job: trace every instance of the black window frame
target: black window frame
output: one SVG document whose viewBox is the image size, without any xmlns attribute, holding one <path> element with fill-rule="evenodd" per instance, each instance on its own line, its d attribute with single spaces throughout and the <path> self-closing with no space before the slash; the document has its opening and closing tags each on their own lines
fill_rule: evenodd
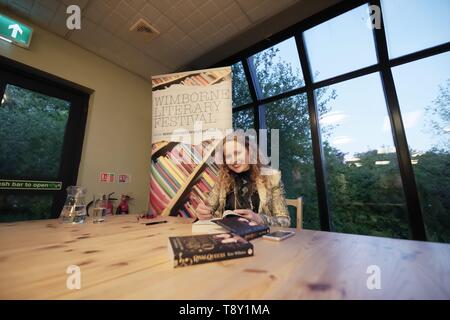
<svg viewBox="0 0 450 320">
<path fill-rule="evenodd" d="M 256 130 L 264 127 L 264 113 L 261 109 L 265 104 L 302 93 L 307 94 L 316 182 L 321 230 L 326 231 L 334 231 L 331 209 L 329 203 L 329 193 L 327 189 L 327 177 L 322 146 L 316 98 L 314 92 L 317 89 L 377 72 L 380 74 L 388 111 L 389 118 L 392 128 L 394 141 L 406 203 L 411 236 L 412 240 L 427 240 L 423 215 L 407 142 L 406 135 L 392 73 L 393 67 L 433 56 L 450 51 L 450 42 L 421 50 L 393 59 L 389 59 L 383 16 L 383 11 L 380 0 L 348 0 L 339 3 L 302 21 L 211 66 L 216 67 L 231 65 L 238 62 L 242 62 L 250 92 L 252 102 L 233 108 L 233 113 L 244 110 L 252 109 L 255 121 L 254 125 Z M 377 58 L 377 63 L 366 67 L 316 82 L 313 80 L 303 35 L 305 31 L 362 5 L 375 6 L 380 7 L 381 25 L 379 29 L 373 28 L 373 34 Z M 298 52 L 304 79 L 305 86 L 267 98 L 262 97 L 252 64 L 248 62 L 250 57 L 294 36 Z"/>
<path fill-rule="evenodd" d="M 19 177 L 12 175 L 0 177 L 3 179 L 20 180 L 55 181 L 62 181 L 62 185 L 61 190 L 28 190 L 0 189 L 0 194 L 36 195 L 52 194 L 53 200 L 50 218 L 58 218 L 65 201 L 66 195 L 66 187 L 77 184 L 78 174 L 81 158 L 85 133 L 90 97 L 94 91 L 88 88 L 55 76 L 3 56 L 0 56 L 0 96 L 3 97 L 5 89 L 8 84 L 13 85 L 36 92 L 68 101 L 71 105 L 65 131 L 58 175 L 56 179 L 45 176 L 39 176 Z"/>
</svg>

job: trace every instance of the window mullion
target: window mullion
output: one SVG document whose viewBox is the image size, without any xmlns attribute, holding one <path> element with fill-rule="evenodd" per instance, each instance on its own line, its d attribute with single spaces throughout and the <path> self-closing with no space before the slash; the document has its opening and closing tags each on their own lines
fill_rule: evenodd
<svg viewBox="0 0 450 320">
<path fill-rule="evenodd" d="M 426 240 L 426 235 L 421 207 L 413 170 L 412 164 L 407 141 L 405 130 L 402 120 L 400 107 L 391 69 L 389 65 L 389 61 L 386 38 L 383 21 L 381 12 L 380 17 L 381 21 L 379 29 L 374 28 L 374 37 L 376 50 L 381 71 L 381 78 L 390 120 L 397 155 L 399 163 L 399 167 L 408 210 L 409 221 L 411 229 L 411 235 L 414 240 Z M 381 4 L 379 0 L 371 0 L 370 4 L 381 8 Z"/>
<path fill-rule="evenodd" d="M 313 154 L 317 192 L 319 208 L 321 229 L 325 231 L 331 231 L 334 229 L 332 224 L 331 215 L 328 198 L 328 194 L 326 180 L 326 174 L 324 156 L 322 147 L 319 123 L 319 116 L 313 86 L 311 69 L 306 52 L 304 41 L 303 34 L 297 35 L 295 37 L 296 42 L 306 88 L 308 104 L 308 110 L 310 122 Z"/>
</svg>

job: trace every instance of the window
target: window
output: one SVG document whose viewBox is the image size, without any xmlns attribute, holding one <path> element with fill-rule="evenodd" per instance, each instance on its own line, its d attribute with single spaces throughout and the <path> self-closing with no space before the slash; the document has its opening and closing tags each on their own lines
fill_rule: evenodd
<svg viewBox="0 0 450 320">
<path fill-rule="evenodd" d="M 0 222 L 55 218 L 59 216 L 66 197 L 66 187 L 76 184 L 81 154 L 89 98 L 88 89 L 81 89 L 63 80 L 54 78 L 5 58 L 0 58 L 0 178 Z"/>
<path fill-rule="evenodd" d="M 0 193 L 0 222 L 15 221 L 34 219 L 47 219 L 52 218 L 52 208 L 54 196 L 50 194 L 32 195 Z"/>
<path fill-rule="evenodd" d="M 232 95 L 233 107 L 244 105 L 252 102 L 247 81 L 245 75 L 241 61 L 232 65 Z"/>
<path fill-rule="evenodd" d="M 58 177 L 63 143 L 70 107 L 70 102 L 60 99 L 8 84 L 5 91 L 0 107 L 0 143 L 0 150 L 9 150 L 0 154 L 0 176 L 14 176 L 18 178 L 34 177 L 39 178 L 54 179 Z"/>
<path fill-rule="evenodd" d="M 302 94 L 273 102 L 265 105 L 265 119 L 267 128 L 270 128 L 270 134 L 273 129 L 278 129 L 279 139 L 279 170 L 281 171 L 286 193 L 286 197 L 292 199 L 302 196 L 304 201 L 303 216 L 303 227 L 309 229 L 320 229 L 318 210 L 317 196 L 311 138 L 309 116 L 307 106 L 307 99 L 306 94 Z M 270 145 L 271 133 L 268 139 L 268 145 Z M 296 219 L 292 219 L 294 223 Z"/>
<path fill-rule="evenodd" d="M 416 181 L 418 186 L 422 209 L 428 238 L 433 241 L 450 242 L 450 93 L 450 53 L 446 53 L 393 68 L 393 73 L 409 147 Z"/>
<path fill-rule="evenodd" d="M 368 5 L 363 5 L 304 32 L 305 43 L 314 81 L 318 81 L 326 79 L 378 63 L 377 62 L 372 30 L 368 27 L 367 23 L 369 20 Z"/>
<path fill-rule="evenodd" d="M 409 238 L 409 231 L 405 203 L 401 179 L 384 97 L 379 74 L 371 74 L 366 76 L 354 79 L 327 87 L 326 90 L 333 93 L 332 98 L 320 91 L 316 91 L 317 100 L 322 104 L 320 115 L 320 122 L 328 179 L 331 207 L 336 231 L 348 233 L 352 233 L 400 238 Z"/>
<path fill-rule="evenodd" d="M 253 66 L 256 73 L 256 79 L 258 83 L 258 88 L 261 94 L 261 98 L 269 97 L 304 86 L 304 82 L 300 64 L 300 62 L 294 38 L 290 38 L 270 48 L 256 54 L 250 58 L 249 63 Z"/>
<path fill-rule="evenodd" d="M 450 9 L 450 1 L 446 0 L 381 0 L 382 9 L 385 25 L 389 54 L 391 58 L 393 58 L 438 45 L 450 41 L 450 27 L 449 23 Z"/>
<path fill-rule="evenodd" d="M 450 0 L 380 0 L 383 19 L 380 32 L 373 29 L 373 11 L 368 9 L 372 2 L 348 1 L 349 9 L 344 12 L 342 3 L 327 12 L 325 19 L 322 13 L 275 35 L 273 39 L 288 39 L 281 42 L 267 39 L 254 47 L 263 49 L 248 49 L 236 59 L 247 61 L 252 82 L 244 82 L 246 92 L 256 92 L 256 101 L 244 100 L 249 105 L 234 109 L 234 127 L 239 128 L 268 128 L 269 139 L 274 129 L 279 129 L 279 163 L 288 198 L 304 196 L 304 228 L 315 229 L 319 227 L 319 215 L 322 229 L 350 233 L 422 240 L 424 227 L 429 241 L 450 242 L 450 179 L 450 121 L 449 117 L 450 75 L 449 29 Z M 408 151 L 412 162 L 398 161 L 397 154 L 408 155 Z M 391 123 L 403 122 L 404 132 L 401 126 L 392 131 Z M 414 174 L 418 190 L 412 187 L 410 174 Z M 385 61 L 383 51 L 386 46 L 390 61 Z M 304 48 L 306 54 L 297 50 L 297 44 Z M 423 214 L 425 224 L 421 225 L 420 210 Z M 311 78 L 313 83 L 305 83 L 303 78 Z M 401 112 L 397 112 L 397 97 Z M 399 151 L 394 145 L 394 140 L 398 142 Z M 409 54 L 405 59 L 394 59 Z M 421 208 L 414 207 L 419 200 Z M 309 66 L 304 71 L 300 66 Z"/>
</svg>

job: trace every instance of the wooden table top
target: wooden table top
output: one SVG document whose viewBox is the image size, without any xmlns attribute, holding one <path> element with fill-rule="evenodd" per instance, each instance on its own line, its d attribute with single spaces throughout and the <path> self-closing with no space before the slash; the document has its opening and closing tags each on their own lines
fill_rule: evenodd
<svg viewBox="0 0 450 320">
<path fill-rule="evenodd" d="M 300 231 L 293 237 L 279 243 L 261 239 L 253 240 L 255 256 L 251 257 L 174 269 L 168 255 L 168 236 L 189 235 L 191 231 L 190 220 L 181 218 L 168 218 L 168 223 L 148 226 L 136 223 L 136 215 L 110 217 L 104 224 L 64 225 L 57 220 L 50 220 L 0 224 L 0 299 L 341 299 L 450 299 L 450 245 L 444 244 L 382 238 L 304 230 Z M 68 265 L 78 265 L 81 269 L 81 289 L 68 290 L 66 286 Z M 366 282 L 369 276 L 366 272 L 370 265 L 379 265 L 381 289 L 368 290 Z"/>
</svg>

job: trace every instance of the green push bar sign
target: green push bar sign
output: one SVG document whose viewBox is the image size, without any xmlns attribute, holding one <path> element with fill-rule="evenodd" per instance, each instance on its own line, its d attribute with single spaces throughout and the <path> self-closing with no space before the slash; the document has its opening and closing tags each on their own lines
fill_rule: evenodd
<svg viewBox="0 0 450 320">
<path fill-rule="evenodd" d="M 62 186 L 62 182 L 46 181 L 39 181 L 17 180 L 10 180 L 0 179 L 0 189 L 7 190 L 61 190 Z"/>
<path fill-rule="evenodd" d="M 28 48 L 30 44 L 33 32 L 32 28 L 10 18 L 6 16 L 0 14 L 0 39 L 12 43 L 25 48 Z"/>
</svg>

